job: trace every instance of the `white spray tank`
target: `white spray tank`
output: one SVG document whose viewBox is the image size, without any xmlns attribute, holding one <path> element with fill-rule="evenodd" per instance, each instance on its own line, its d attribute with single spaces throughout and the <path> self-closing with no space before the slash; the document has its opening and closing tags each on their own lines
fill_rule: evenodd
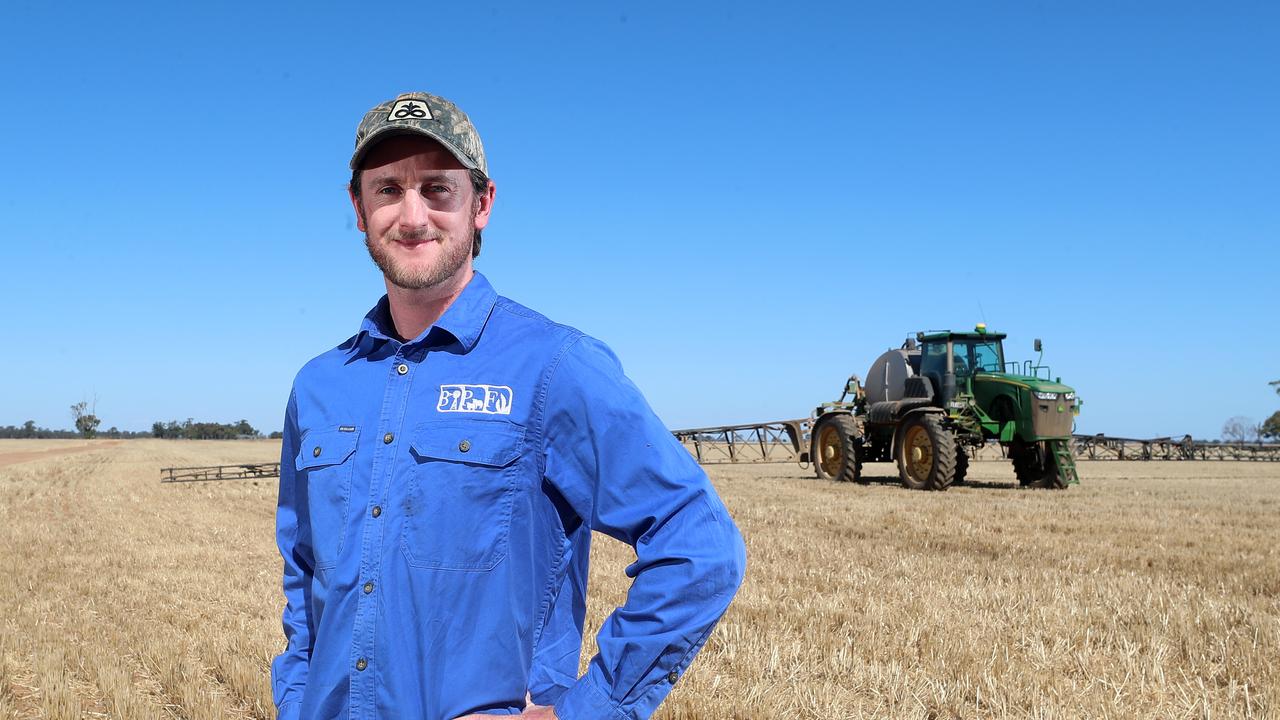
<svg viewBox="0 0 1280 720">
<path fill-rule="evenodd" d="M 913 339 L 908 339 L 901 348 L 889 350 L 878 357 L 873 363 L 864 382 L 864 390 L 869 404 L 884 401 L 897 401 L 904 397 L 906 379 L 917 374 L 920 366 L 920 351 Z"/>
</svg>

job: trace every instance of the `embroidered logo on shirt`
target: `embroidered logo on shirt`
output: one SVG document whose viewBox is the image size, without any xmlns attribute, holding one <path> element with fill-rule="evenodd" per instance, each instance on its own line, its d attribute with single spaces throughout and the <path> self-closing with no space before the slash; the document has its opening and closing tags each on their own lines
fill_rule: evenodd
<svg viewBox="0 0 1280 720">
<path fill-rule="evenodd" d="M 509 386 L 487 385 L 446 384 L 441 386 L 437 412 L 468 412 L 509 415 L 511 411 L 513 392 Z"/>
</svg>

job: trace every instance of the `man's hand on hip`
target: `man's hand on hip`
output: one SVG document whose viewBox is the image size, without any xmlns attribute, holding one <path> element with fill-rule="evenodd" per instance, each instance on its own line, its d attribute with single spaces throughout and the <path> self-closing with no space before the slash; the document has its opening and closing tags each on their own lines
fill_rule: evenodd
<svg viewBox="0 0 1280 720">
<path fill-rule="evenodd" d="M 518 717 L 525 718 L 529 720 L 558 720 L 553 706 L 541 706 L 528 704 L 523 711 Z M 498 716 L 486 714 L 470 714 L 456 719 L 457 720 L 492 720 Z"/>
</svg>

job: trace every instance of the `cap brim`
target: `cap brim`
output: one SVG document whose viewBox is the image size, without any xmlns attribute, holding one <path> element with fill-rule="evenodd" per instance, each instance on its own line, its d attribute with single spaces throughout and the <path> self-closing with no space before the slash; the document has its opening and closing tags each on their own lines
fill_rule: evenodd
<svg viewBox="0 0 1280 720">
<path fill-rule="evenodd" d="M 374 145 L 392 136 L 411 135 L 420 135 L 428 137 L 436 141 L 447 150 L 467 169 L 478 169 L 478 165 L 452 144 L 437 134 L 419 127 L 390 125 L 382 128 L 366 137 L 355 150 L 349 164 L 351 170 L 356 170 L 363 158 Z"/>
</svg>

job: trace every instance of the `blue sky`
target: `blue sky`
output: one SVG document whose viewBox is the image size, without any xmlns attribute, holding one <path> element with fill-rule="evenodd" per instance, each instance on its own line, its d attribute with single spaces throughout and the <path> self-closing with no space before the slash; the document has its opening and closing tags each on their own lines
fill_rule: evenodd
<svg viewBox="0 0 1280 720">
<path fill-rule="evenodd" d="M 1274 3 L 696 3 L 653 2 L 343 5 L 320 3 L 7 3 L 0 31 L 0 134 L 7 173 L 0 174 L 0 303 L 0 423 L 71 427 L 70 404 L 95 397 L 104 428 L 147 429 L 155 419 L 247 420 L 267 432 L 280 426 L 292 376 L 306 360 L 350 336 L 384 288 L 365 252 L 344 189 L 355 126 L 366 109 L 402 91 L 422 89 L 452 98 L 471 115 L 483 137 L 499 197 L 478 265 L 500 292 L 607 341 L 668 426 L 680 427 L 801 417 L 915 330 L 988 326 L 1009 333 L 1008 356 L 1030 358 L 1033 338 L 1044 339 L 1045 361 L 1086 400 L 1078 431 L 1143 437 L 1185 433 L 1214 438 L 1231 415 L 1265 419 L 1280 403 L 1266 383 L 1280 377 L 1276 240 L 1280 234 L 1280 14 Z"/>
</svg>

